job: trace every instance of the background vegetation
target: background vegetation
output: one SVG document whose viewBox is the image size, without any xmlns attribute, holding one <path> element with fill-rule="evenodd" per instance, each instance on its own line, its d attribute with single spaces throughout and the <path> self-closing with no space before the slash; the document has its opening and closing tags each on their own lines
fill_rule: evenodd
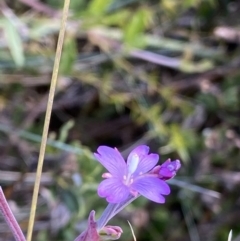
<svg viewBox="0 0 240 241">
<path fill-rule="evenodd" d="M 239 240 L 240 224 L 239 174 L 240 166 L 239 158 L 240 140 L 240 60 L 239 53 L 240 29 L 240 1 L 219 0 L 71 0 L 71 12 L 68 21 L 57 91 L 53 109 L 49 139 L 43 171 L 34 235 L 35 241 L 56 240 L 61 241 L 72 240 L 84 229 L 89 211 L 95 209 L 98 216 L 107 204 L 95 194 L 103 169 L 94 159 L 92 153 L 102 144 L 120 148 L 125 158 L 132 148 L 140 144 L 150 145 L 151 151 L 161 153 L 161 163 L 168 158 L 180 159 L 183 165 L 177 178 L 171 181 L 172 192 L 165 205 L 158 205 L 139 197 L 110 223 L 120 225 L 124 230 L 121 240 L 127 241 L 134 240 L 126 220 L 130 220 L 139 241 L 174 241 L 227 240 L 228 232 L 233 228 L 233 241 Z M 62 1 L 51 0 L 39 1 L 24 0 L 2 1 L 0 8 L 0 183 L 23 230 L 26 232 L 39 148 L 50 80 L 60 23 Z M 0 241 L 13 239 L 0 216 Z"/>
</svg>

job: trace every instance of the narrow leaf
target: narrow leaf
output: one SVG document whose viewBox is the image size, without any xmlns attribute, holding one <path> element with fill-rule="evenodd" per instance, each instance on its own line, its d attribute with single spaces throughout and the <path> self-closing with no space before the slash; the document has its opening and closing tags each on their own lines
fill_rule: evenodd
<svg viewBox="0 0 240 241">
<path fill-rule="evenodd" d="M 7 19 L 5 21 L 4 27 L 4 31 L 5 35 L 8 45 L 10 51 L 14 61 L 17 67 L 22 67 L 24 64 L 24 55 L 23 44 L 20 36 L 15 26 Z"/>
<path fill-rule="evenodd" d="M 89 5 L 88 9 L 89 13 L 94 14 L 92 15 L 98 16 L 102 15 L 105 11 L 107 11 L 109 5 L 111 4 L 112 0 L 92 0 Z"/>
</svg>

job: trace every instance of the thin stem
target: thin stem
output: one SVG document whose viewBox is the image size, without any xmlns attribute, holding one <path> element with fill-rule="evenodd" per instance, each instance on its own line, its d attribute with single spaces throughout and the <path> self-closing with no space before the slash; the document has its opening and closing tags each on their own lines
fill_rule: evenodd
<svg viewBox="0 0 240 241">
<path fill-rule="evenodd" d="M 36 180 L 35 182 L 33 195 L 30 215 L 28 229 L 27 237 L 27 241 L 31 241 L 32 235 L 35 216 L 38 196 L 41 177 L 42 169 L 44 158 L 46 146 L 49 127 L 54 97 L 56 86 L 59 67 L 64 37 L 68 12 L 69 8 L 70 0 L 65 0 L 64 3 L 62 18 L 61 24 L 61 28 L 59 34 L 55 59 L 52 76 L 47 107 L 44 124 L 42 139 L 39 156 L 36 176 Z"/>
<path fill-rule="evenodd" d="M 25 237 L 22 232 L 22 231 L 15 218 L 9 206 L 2 190 L 1 185 L 0 188 L 0 211 L 1 211 L 6 222 L 10 228 L 14 236 L 17 241 L 26 241 Z"/>
<path fill-rule="evenodd" d="M 108 222 L 111 219 L 118 213 L 133 201 L 139 197 L 141 195 L 138 195 L 135 197 L 131 195 L 129 195 L 128 199 L 124 202 L 117 204 L 115 204 L 109 203 L 105 210 L 103 212 L 100 218 L 98 219 L 97 224 L 97 230 L 100 231 Z"/>
<path fill-rule="evenodd" d="M 107 223 L 111 218 L 112 215 L 116 209 L 118 205 L 119 204 L 115 204 L 109 203 L 105 210 L 103 212 L 99 219 L 97 221 L 97 230 L 100 231 Z"/>
</svg>

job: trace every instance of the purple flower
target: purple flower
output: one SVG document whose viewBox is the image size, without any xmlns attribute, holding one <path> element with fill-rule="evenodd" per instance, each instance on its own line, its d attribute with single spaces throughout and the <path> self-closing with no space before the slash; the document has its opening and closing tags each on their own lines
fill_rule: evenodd
<svg viewBox="0 0 240 241">
<path fill-rule="evenodd" d="M 127 200 L 130 195 L 135 196 L 140 194 L 153 201 L 159 203 L 164 203 L 166 199 L 162 196 L 170 194 L 170 189 L 166 182 L 160 179 L 158 174 L 149 172 L 155 167 L 159 159 L 159 154 L 149 154 L 149 146 L 141 145 L 134 149 L 129 155 L 127 159 L 127 164 L 119 152 L 115 147 L 115 149 L 105 146 L 100 146 L 94 154 L 97 159 L 109 172 L 103 174 L 103 177 L 107 179 L 101 182 L 98 188 L 98 196 L 105 198 L 110 203 L 120 203 Z"/>
<path fill-rule="evenodd" d="M 178 160 L 172 161 L 169 159 L 166 161 L 161 165 L 158 173 L 160 178 L 164 180 L 167 180 L 173 178 L 176 174 L 179 169 L 180 169 L 181 165 L 180 161 Z"/>
<path fill-rule="evenodd" d="M 181 165 L 181 164 L 179 160 L 172 161 L 169 159 L 168 159 L 161 165 L 157 165 L 159 166 L 154 167 L 150 173 L 157 175 L 160 179 L 165 181 L 170 179 L 174 177 L 179 169 L 180 169 Z"/>
</svg>

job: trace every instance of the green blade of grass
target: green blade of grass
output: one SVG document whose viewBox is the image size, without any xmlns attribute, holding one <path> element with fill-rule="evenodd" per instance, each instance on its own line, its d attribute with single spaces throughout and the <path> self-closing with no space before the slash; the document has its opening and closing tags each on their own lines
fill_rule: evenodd
<svg viewBox="0 0 240 241">
<path fill-rule="evenodd" d="M 4 30 L 5 34 L 8 44 L 9 49 L 13 59 L 17 67 L 23 67 L 24 63 L 24 57 L 23 44 L 20 36 L 15 26 L 7 19 L 5 21 Z"/>
</svg>

